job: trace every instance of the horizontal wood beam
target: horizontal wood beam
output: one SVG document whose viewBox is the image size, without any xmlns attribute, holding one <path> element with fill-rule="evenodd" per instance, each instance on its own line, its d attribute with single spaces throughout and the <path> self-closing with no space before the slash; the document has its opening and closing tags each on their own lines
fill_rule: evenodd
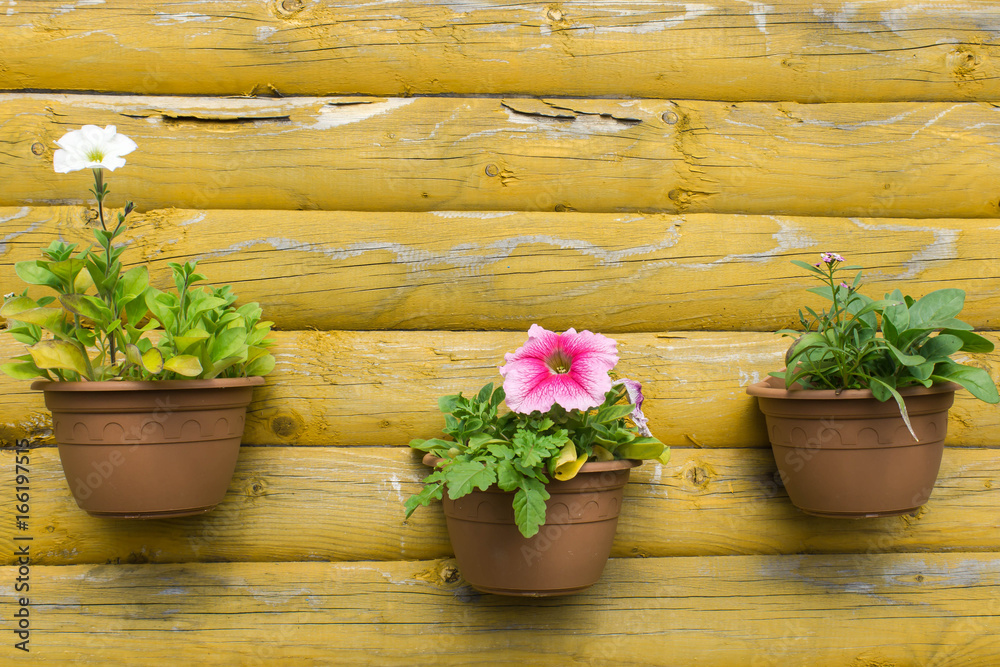
<svg viewBox="0 0 1000 667">
<path fill-rule="evenodd" d="M 344 448 L 279 448 L 243 447 L 234 479 L 223 503 L 208 515 L 174 520 L 130 521 L 92 518 L 75 505 L 54 448 L 30 450 L 30 518 L 27 531 L 18 530 L 13 519 L 0 523 L 0 536 L 9 544 L 18 544 L 18 537 L 30 537 L 34 563 L 41 565 L 125 563 L 336 561 L 384 561 L 441 558 L 452 554 L 439 503 L 420 510 L 404 522 L 402 504 L 429 472 L 409 448 L 364 447 Z M 775 463 L 769 450 L 709 449 L 675 449 L 669 465 L 647 463 L 631 473 L 613 552 L 614 557 L 665 557 L 823 553 L 859 554 L 859 560 L 880 553 L 946 551 L 1000 551 L 1000 537 L 996 530 L 996 508 L 1000 503 L 998 449 L 947 448 L 931 500 L 914 515 L 858 521 L 812 518 L 794 508 L 775 479 Z M 15 498 L 13 473 L 0 476 L 0 495 Z M 14 471 L 12 450 L 0 451 L 2 470 Z M 17 564 L 13 550 L 2 557 L 2 564 Z M 86 479 L 73 482 L 86 488 Z"/>
<path fill-rule="evenodd" d="M 436 437 L 444 423 L 436 405 L 440 395 L 475 392 L 488 382 L 501 383 L 497 367 L 503 363 L 504 352 L 512 352 L 527 340 L 526 332 L 280 332 L 275 334 L 277 367 L 265 386 L 255 390 L 255 401 L 251 403 L 244 443 L 255 445 L 406 445 L 414 438 Z M 621 376 L 641 380 L 646 399 L 643 408 L 655 435 L 672 446 L 733 447 L 766 447 L 764 421 L 753 398 L 745 394 L 745 386 L 780 367 L 788 340 L 766 333 L 665 332 L 657 334 L 616 334 L 621 358 L 616 370 Z M 40 392 L 30 390 L 27 383 L 0 375 L 0 443 L 11 447 L 17 438 L 29 438 L 38 443 L 51 443 L 51 423 Z M 1000 410 L 960 391 L 950 414 L 948 444 L 964 446 L 1000 446 Z M 6 335 L 0 338 L 0 360 L 23 354 L 23 346 Z M 995 379 L 1000 378 L 1000 353 L 978 356 L 975 362 L 988 369 Z"/>
<path fill-rule="evenodd" d="M 291 0 L 264 3 L 254 0 L 196 0 L 177 7 L 150 0 L 109 0 L 99 3 L 68 4 L 63 0 L 34 0 L 0 11 L 0 32 L 6 38 L 0 89 L 97 90 L 153 94 L 282 95 L 368 94 L 398 96 L 429 94 L 497 94 L 662 97 L 701 99 L 798 101 L 997 100 L 1000 94 L 996 25 L 1000 25 L 1000 11 L 989 0 L 950 0 L 918 4 L 900 0 L 877 0 L 847 5 L 833 0 L 787 0 L 770 4 L 728 0 L 705 3 L 592 2 L 573 0 L 556 4 L 505 0 L 441 3 L 414 1 L 314 3 Z"/>
<path fill-rule="evenodd" d="M 121 206 L 128 197 L 144 210 L 163 208 L 298 209 L 393 211 L 538 211 L 712 213 L 854 217 L 997 218 L 1000 204 L 994 188 L 1000 177 L 991 128 L 997 125 L 1000 109 L 977 103 L 814 104 L 675 101 L 663 99 L 538 99 L 482 97 L 233 99 L 78 95 L 0 94 L 0 171 L 5 175 L 0 206 L 88 202 L 89 173 L 55 174 L 51 166 L 54 141 L 82 124 L 113 125 L 139 144 L 126 166 L 110 176 L 110 202 Z"/>
<path fill-rule="evenodd" d="M 497 328 L 526 330 L 533 322 L 557 330 L 582 326 L 607 333 L 673 330 L 771 331 L 799 326 L 796 311 L 806 303 L 820 308 L 823 300 L 805 293 L 815 280 L 789 261 L 794 258 L 814 262 L 822 251 L 836 251 L 865 268 L 864 293 L 877 298 L 899 286 L 915 297 L 943 287 L 960 287 L 968 293 L 962 319 L 979 328 L 999 327 L 1000 219 L 943 219 L 831 218 L 706 214 L 618 214 L 517 211 L 388 213 L 381 212 L 161 209 L 133 215 L 125 263 L 148 263 L 154 283 L 165 289 L 172 284 L 167 263 L 196 259 L 212 284 L 232 284 L 242 301 L 258 301 L 280 329 L 359 330 L 375 329 L 468 330 Z M 37 258 L 54 237 L 85 246 L 93 243 L 94 208 L 70 207 L 0 207 L 0 295 L 25 289 L 13 270 L 13 263 Z"/>
<path fill-rule="evenodd" d="M 415 655 L 441 665 L 496 664 L 564 665 L 568 662 L 638 666 L 663 665 L 665 650 L 702 665 L 756 665 L 995 664 L 1000 658 L 999 561 L 995 553 L 961 554 L 620 559 L 610 561 L 600 582 L 584 593 L 558 600 L 526 601 L 478 594 L 460 581 L 453 562 L 235 564 L 39 566 L 31 569 L 30 615 L 33 624 L 29 654 L 14 649 L 12 635 L 3 653 L 7 664 L 187 664 L 195 654 L 204 665 L 261 664 L 413 665 Z M 1 568 L 0 577 L 9 582 L 17 578 L 16 568 Z M 15 608 L 8 595 L 3 607 L 9 619 Z"/>
</svg>

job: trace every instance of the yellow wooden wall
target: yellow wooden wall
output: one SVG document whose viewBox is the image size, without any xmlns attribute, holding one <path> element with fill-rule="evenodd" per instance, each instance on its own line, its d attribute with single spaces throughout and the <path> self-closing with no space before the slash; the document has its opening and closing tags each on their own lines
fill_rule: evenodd
<svg viewBox="0 0 1000 667">
<path fill-rule="evenodd" d="M 0 0 L 0 293 L 20 290 L 11 267 L 56 236 L 87 242 L 87 174 L 55 175 L 51 166 L 54 139 L 83 124 L 115 125 L 140 146 L 110 178 L 113 204 L 136 200 L 130 254 L 164 281 L 167 262 L 198 258 L 209 277 L 262 304 L 277 326 L 277 368 L 252 405 L 238 469 L 225 502 L 209 516 L 138 523 L 93 519 L 78 510 L 64 482 L 41 397 L 23 382 L 0 379 L 0 533 L 3 537 L 1 663 L 375 665 L 997 665 L 1000 654 L 1000 409 L 958 396 L 935 495 L 915 515 L 854 522 L 807 517 L 793 508 L 777 484 L 759 413 L 743 388 L 779 365 L 784 342 L 769 332 L 788 325 L 809 284 L 788 261 L 834 250 L 869 268 L 871 294 L 901 283 L 916 296 L 946 285 L 968 291 L 967 319 L 1000 343 L 1000 5 L 983 0 L 772 0 L 761 2 L 294 0 Z M 481 387 L 532 323 L 599 330 L 619 340 L 622 374 L 643 379 L 653 432 L 674 448 L 670 465 L 647 464 L 633 473 L 613 554 L 600 584 L 565 600 L 521 601 L 477 594 L 457 573 L 439 508 L 423 509 L 404 523 L 400 504 L 425 473 L 406 443 L 439 431 L 436 396 Z M 31 653 L 14 650 L 15 536 L 31 536 Z M 31 440 L 31 521 L 27 533 L 14 526 L 14 440 Z M 1000 379 L 1000 353 L 973 359 Z M 15 355 L 18 345 L 3 339 L 0 357 Z"/>
</svg>

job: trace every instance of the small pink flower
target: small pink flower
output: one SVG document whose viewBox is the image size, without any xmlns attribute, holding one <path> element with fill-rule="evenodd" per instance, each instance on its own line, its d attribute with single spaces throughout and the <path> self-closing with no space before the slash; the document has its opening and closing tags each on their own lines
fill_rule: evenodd
<svg viewBox="0 0 1000 667">
<path fill-rule="evenodd" d="M 821 255 L 821 260 L 825 263 L 829 265 L 835 262 L 845 262 L 844 258 L 840 254 L 827 252 Z"/>
<path fill-rule="evenodd" d="M 845 282 L 841 282 L 840 285 L 840 287 L 844 289 L 849 291 L 852 288 Z"/>
<path fill-rule="evenodd" d="M 586 331 L 577 332 L 572 328 L 561 334 L 557 334 L 533 324 L 528 332 L 529 338 L 525 345 L 514 352 L 505 354 L 505 365 L 498 369 L 503 378 L 507 405 L 512 411 L 527 414 L 535 411 L 546 412 L 557 404 L 567 410 L 586 410 L 599 406 L 612 385 L 608 372 L 615 366 L 618 360 L 616 341 L 599 334 Z"/>
</svg>

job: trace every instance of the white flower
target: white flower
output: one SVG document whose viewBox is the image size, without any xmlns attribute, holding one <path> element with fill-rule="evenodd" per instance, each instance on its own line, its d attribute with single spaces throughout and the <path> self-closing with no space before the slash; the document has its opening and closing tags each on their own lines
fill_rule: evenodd
<svg viewBox="0 0 1000 667">
<path fill-rule="evenodd" d="M 106 168 L 111 171 L 126 164 L 123 156 L 138 148 L 135 142 L 124 135 L 117 134 L 115 126 L 107 126 L 103 129 L 94 125 L 85 125 L 80 130 L 70 131 L 54 142 L 61 148 L 55 151 L 53 160 L 54 168 L 57 173 L 64 173 L 91 168 Z"/>
</svg>

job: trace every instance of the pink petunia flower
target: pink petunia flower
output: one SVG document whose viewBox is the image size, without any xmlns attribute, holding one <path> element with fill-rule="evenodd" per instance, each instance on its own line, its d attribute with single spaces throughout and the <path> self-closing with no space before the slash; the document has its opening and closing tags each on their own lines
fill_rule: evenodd
<svg viewBox="0 0 1000 667">
<path fill-rule="evenodd" d="M 618 363 L 617 342 L 600 334 L 584 331 L 577 333 L 572 327 L 560 335 L 533 324 L 528 332 L 529 338 L 525 345 L 514 352 L 505 354 L 505 364 L 498 369 L 503 378 L 507 405 L 512 411 L 525 414 L 535 411 L 546 412 L 557 404 L 567 410 L 586 410 L 599 406 L 612 385 L 608 372 Z"/>
</svg>

